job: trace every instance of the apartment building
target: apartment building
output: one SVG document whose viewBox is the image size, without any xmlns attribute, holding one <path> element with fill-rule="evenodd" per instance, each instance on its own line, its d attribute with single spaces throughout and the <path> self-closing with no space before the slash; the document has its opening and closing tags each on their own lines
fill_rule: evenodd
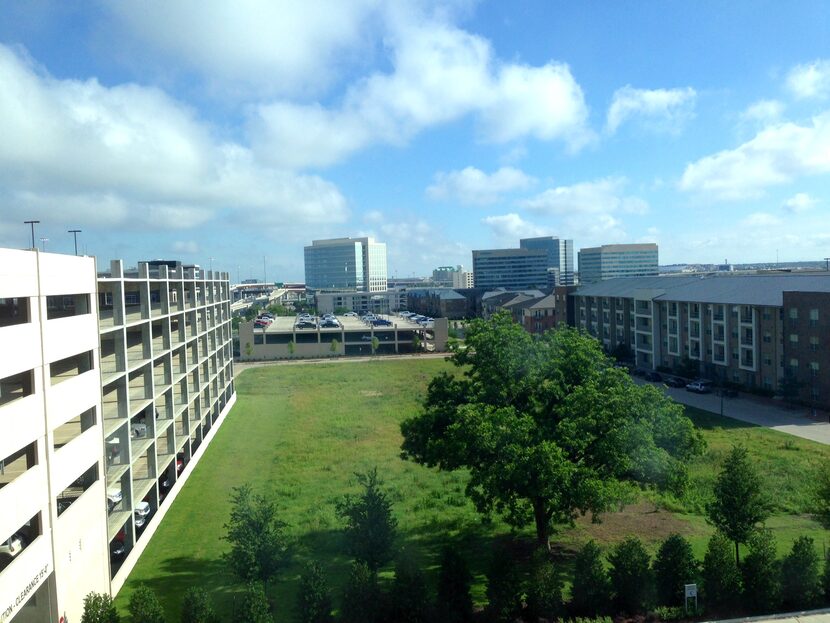
<svg viewBox="0 0 830 623">
<path fill-rule="evenodd" d="M 234 400 L 228 277 L 169 262 L 140 263 L 136 270 L 124 271 L 121 261 L 113 261 L 108 272 L 96 275 L 94 258 L 0 249 L 0 509 L 0 622 L 80 620 L 83 596 L 92 591 L 116 594 Z"/>
<path fill-rule="evenodd" d="M 372 237 L 316 240 L 309 246 L 304 247 L 305 274 L 306 286 L 313 290 L 384 292 L 388 287 L 387 260 L 386 243 L 376 242 Z"/>
<path fill-rule="evenodd" d="M 638 366 L 651 369 L 689 367 L 702 376 L 769 391 L 780 391 L 790 378 L 801 400 L 830 405 L 830 381 L 820 372 L 830 366 L 826 349 L 830 338 L 830 275 L 758 274 L 629 278 L 608 280 L 580 288 L 573 294 L 575 323 L 600 339 L 609 351 L 624 345 L 630 348 Z"/>
<path fill-rule="evenodd" d="M 605 245 L 599 247 L 579 249 L 578 258 L 579 280 L 581 284 L 587 284 L 609 279 L 629 277 L 654 276 L 658 275 L 658 246 L 652 242 L 642 244 L 627 244 Z"/>
</svg>

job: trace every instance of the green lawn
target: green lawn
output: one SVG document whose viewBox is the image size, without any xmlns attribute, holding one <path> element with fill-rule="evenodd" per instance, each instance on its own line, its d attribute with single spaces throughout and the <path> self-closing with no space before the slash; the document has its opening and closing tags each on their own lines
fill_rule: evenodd
<svg viewBox="0 0 830 623">
<path fill-rule="evenodd" d="M 415 359 L 250 368 L 237 378 L 238 401 L 153 537 L 116 601 L 122 613 L 132 590 L 144 582 L 160 597 L 171 622 L 178 620 L 183 592 L 192 585 L 207 587 L 221 614 L 229 617 L 237 584 L 226 572 L 220 556 L 227 546 L 222 539 L 231 488 L 245 482 L 275 498 L 296 542 L 295 563 L 273 587 L 272 597 L 277 605 L 277 621 L 293 621 L 294 595 L 302 562 L 314 558 L 322 563 L 337 595 L 349 565 L 333 503 L 346 492 L 355 491 L 353 473 L 377 466 L 394 501 L 403 546 L 408 547 L 434 577 L 439 550 L 446 543 L 453 543 L 467 556 L 476 576 L 476 599 L 483 602 L 483 573 L 494 542 L 504 540 L 518 541 L 522 552 L 533 538 L 530 529 L 514 536 L 498 518 L 484 523 L 464 496 L 464 473 L 442 474 L 399 459 L 399 422 L 417 410 L 430 377 L 451 367 L 441 359 Z M 585 520 L 555 536 L 566 565 L 569 553 L 590 537 L 611 544 L 631 533 L 639 533 L 652 547 L 672 530 L 686 533 L 701 556 L 711 529 L 700 516 L 720 462 L 734 441 L 748 446 L 776 504 L 776 514 L 767 524 L 776 530 L 782 553 L 799 534 L 812 534 L 821 547 L 825 533 L 804 514 L 813 467 L 829 456 L 830 448 L 689 408 L 689 413 L 703 431 L 708 443 L 708 453 L 692 465 L 692 488 L 683 500 L 674 500 L 646 491 L 639 503 L 606 517 L 600 525 Z"/>
</svg>

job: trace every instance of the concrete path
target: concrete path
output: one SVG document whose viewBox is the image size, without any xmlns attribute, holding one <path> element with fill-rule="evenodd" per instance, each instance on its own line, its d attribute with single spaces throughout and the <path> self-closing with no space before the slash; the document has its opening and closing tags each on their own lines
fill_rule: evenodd
<svg viewBox="0 0 830 623">
<path fill-rule="evenodd" d="M 295 359 L 270 361 L 258 361 L 246 362 L 234 361 L 234 369 L 236 373 L 243 371 L 250 368 L 266 366 L 295 365 L 343 363 L 357 363 L 375 361 L 391 360 L 414 359 L 443 359 L 451 354 L 443 352 L 441 353 L 432 353 L 389 355 L 350 357 L 341 356 L 328 358 Z"/>
<path fill-rule="evenodd" d="M 761 623 L 769 621 L 774 621 L 778 623 L 830 623 L 830 609 L 819 609 L 817 610 L 785 613 L 773 615 L 751 617 L 721 620 L 717 623 Z"/>
<path fill-rule="evenodd" d="M 830 414 L 818 410 L 814 415 L 809 408 L 785 405 L 782 401 L 762 398 L 754 395 L 742 393 L 736 398 L 722 398 L 715 394 L 696 394 L 681 388 L 668 388 L 659 383 L 651 383 L 661 388 L 677 402 L 699 408 L 720 415 L 722 406 L 722 414 L 729 417 L 825 444 L 830 444 Z"/>
</svg>

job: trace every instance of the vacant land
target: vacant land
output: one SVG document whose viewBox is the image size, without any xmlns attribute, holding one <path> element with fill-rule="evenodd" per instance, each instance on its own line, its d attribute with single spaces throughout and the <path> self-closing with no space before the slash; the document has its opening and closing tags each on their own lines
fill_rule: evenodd
<svg viewBox="0 0 830 623">
<path fill-rule="evenodd" d="M 178 620 L 183 592 L 190 586 L 201 585 L 210 592 L 223 618 L 229 618 L 238 584 L 228 574 L 220 557 L 227 547 L 222 538 L 229 513 L 228 498 L 232 488 L 246 482 L 276 500 L 296 542 L 294 564 L 272 588 L 280 622 L 293 620 L 296 584 L 302 563 L 312 558 L 321 561 L 337 596 L 349 566 L 333 502 L 345 493 L 356 490 L 353 474 L 377 466 L 395 503 L 401 545 L 410 549 L 434 580 L 440 547 L 452 542 L 467 556 L 476 576 L 475 599 L 484 601 L 484 571 L 494 543 L 507 540 L 516 543 L 516 555 L 524 555 L 533 539 L 531 529 L 515 535 L 497 518 L 484 522 L 464 495 L 465 473 L 441 473 L 399 459 L 399 422 L 417 410 L 431 377 L 452 367 L 441 359 L 415 359 L 363 362 L 352 365 L 324 364 L 252 368 L 237 378 L 238 401 L 164 520 L 117 599 L 123 612 L 130 594 L 141 583 L 149 585 L 161 599 L 171 621 Z M 692 488 L 681 501 L 644 490 L 640 501 L 594 524 L 587 518 L 554 536 L 567 566 L 570 553 L 590 537 L 609 545 L 634 532 L 653 545 L 673 531 L 689 536 L 700 557 L 711 530 L 701 515 L 722 458 L 734 442 L 747 446 L 765 480 L 777 512 L 767 525 L 775 530 L 783 552 L 799 534 L 810 534 L 822 545 L 825 535 L 806 514 L 812 470 L 830 455 L 828 447 L 689 408 L 688 413 L 703 431 L 708 443 L 708 453 L 692 465 Z"/>
</svg>

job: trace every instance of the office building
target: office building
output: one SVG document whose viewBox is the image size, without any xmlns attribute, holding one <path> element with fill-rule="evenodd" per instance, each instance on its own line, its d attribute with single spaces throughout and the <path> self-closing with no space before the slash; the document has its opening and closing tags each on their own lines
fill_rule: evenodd
<svg viewBox="0 0 830 623">
<path fill-rule="evenodd" d="M 653 243 L 636 244 L 605 245 L 598 247 L 581 249 L 578 254 L 579 283 L 586 284 L 611 279 L 630 277 L 657 276 L 658 272 L 658 246 Z"/>
<path fill-rule="evenodd" d="M 124 271 L 120 261 L 111 262 L 110 271 L 96 276 L 94 259 L 28 251 L 0 250 L 0 510 L 0 542 L 13 551 L 0 555 L 0 622 L 81 620 L 83 597 L 91 591 L 116 594 L 235 399 L 231 350 L 229 277 L 168 262 L 144 262 L 132 271 Z"/>
<path fill-rule="evenodd" d="M 787 385 L 793 388 L 799 401 L 830 406 L 830 361 L 828 345 L 830 338 L 830 275 L 740 275 L 718 273 L 706 276 L 650 277 L 614 279 L 581 287 L 573 294 L 575 323 L 600 339 L 608 351 L 630 351 L 637 366 L 650 369 L 685 370 L 688 376 L 696 375 L 737 384 L 751 390 L 771 393 L 784 391 Z"/>
<path fill-rule="evenodd" d="M 372 237 L 362 238 L 343 238 L 312 241 L 312 245 L 304 247 L 305 271 L 306 286 L 313 290 L 381 292 L 387 291 L 387 256 L 385 243 L 375 242 Z"/>
<path fill-rule="evenodd" d="M 548 266 L 549 272 L 556 276 L 552 279 L 548 278 L 550 287 L 561 285 L 573 285 L 575 280 L 574 269 L 573 241 L 550 236 L 520 239 L 520 248 L 526 249 L 545 250 L 548 255 Z"/>
<path fill-rule="evenodd" d="M 473 262 L 474 284 L 476 288 L 493 289 L 499 288 L 516 289 L 545 288 L 548 284 L 548 269 L 549 255 L 547 249 L 504 249 L 476 250 L 472 251 Z"/>
<path fill-rule="evenodd" d="M 407 301 L 407 290 L 389 290 L 384 292 L 351 292 L 347 291 L 327 292 L 316 292 L 313 296 L 313 302 L 319 314 L 341 313 L 345 311 L 352 311 L 358 313 L 371 312 L 377 314 L 387 314 L 406 309 Z"/>
</svg>

